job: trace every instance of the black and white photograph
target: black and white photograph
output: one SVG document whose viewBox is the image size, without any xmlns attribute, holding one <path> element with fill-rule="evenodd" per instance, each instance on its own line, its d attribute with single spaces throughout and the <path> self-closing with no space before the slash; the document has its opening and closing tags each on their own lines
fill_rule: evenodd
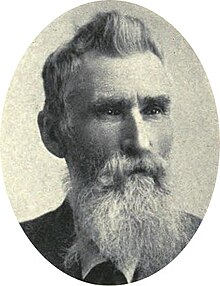
<svg viewBox="0 0 220 286">
<path fill-rule="evenodd" d="M 14 14 L 34 12 L 34 8 L 24 0 L 21 7 L 17 4 L 6 9 L 10 18 L 10 8 L 14 11 L 8 26 L 1 25 L 7 36 L 2 42 L 11 47 L 1 52 L 5 63 L 14 62 L 3 71 L 1 129 L 2 209 L 2 262 L 3 276 L 20 285 L 61 285 L 84 285 L 88 283 L 98 285 L 118 285 L 137 282 L 141 285 L 186 285 L 201 284 L 218 285 L 216 259 L 220 253 L 218 244 L 219 234 L 217 229 L 218 221 L 216 191 L 219 185 L 217 177 L 219 158 L 219 127 L 217 111 L 218 106 L 215 77 L 217 72 L 213 66 L 205 68 L 207 62 L 217 66 L 218 50 L 215 35 L 217 20 L 205 25 L 202 20 L 206 15 L 206 23 L 216 13 L 214 7 L 207 9 L 204 3 L 193 7 L 186 1 L 181 23 L 186 25 L 194 35 L 188 37 L 177 22 L 182 11 L 174 1 L 167 1 L 167 5 L 148 1 L 107 1 L 67 1 L 62 3 L 39 4 L 39 11 L 26 18 L 24 26 L 32 31 L 25 41 L 26 30 L 17 27 Z M 194 42 L 196 35 L 200 41 L 198 45 Z M 14 50 L 19 53 L 14 60 Z M 20 41 L 24 41 L 24 46 L 19 46 Z"/>
</svg>

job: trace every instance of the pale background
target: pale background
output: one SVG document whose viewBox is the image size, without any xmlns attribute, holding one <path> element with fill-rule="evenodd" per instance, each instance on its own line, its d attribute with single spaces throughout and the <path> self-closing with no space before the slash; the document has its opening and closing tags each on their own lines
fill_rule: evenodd
<svg viewBox="0 0 220 286">
<path fill-rule="evenodd" d="M 216 189 L 209 211 L 203 223 L 192 242 L 183 253 L 179 261 L 179 257 L 162 271 L 146 280 L 148 285 L 168 285 L 188 285 L 219 285 L 218 264 L 215 260 L 219 255 L 219 234 L 216 228 L 219 209 L 217 201 L 219 194 Z M 155 11 L 169 20 L 180 30 L 184 31 L 191 44 L 193 41 L 196 52 L 202 59 L 212 83 L 213 89 L 216 95 L 219 90 L 219 80 L 214 76 L 218 74 L 217 64 L 219 64 L 219 47 L 215 37 L 217 33 L 217 4 L 210 7 L 208 3 L 199 4 L 199 9 L 189 1 L 184 1 L 184 5 L 176 2 L 167 0 L 165 6 L 162 1 L 148 1 L 148 7 Z M 21 231 L 13 220 L 13 215 L 4 206 L 8 207 L 8 203 L 2 192 L 1 194 L 5 203 L 1 209 L 5 210 L 6 217 L 1 216 L 2 222 L 1 224 L 7 232 L 2 232 L 1 239 L 4 242 L 2 251 L 4 259 L 1 259 L 3 272 L 0 279 L 8 278 L 7 281 L 14 281 L 19 285 L 29 285 L 30 281 L 34 285 L 44 285 L 45 280 L 50 285 L 72 285 L 73 279 L 58 271 L 43 259 L 37 252 L 32 256 L 33 250 L 24 238 L 24 236 Z M 21 51 L 24 51 L 25 44 L 21 49 L 19 41 L 26 40 L 26 47 L 31 40 L 48 22 L 49 14 L 51 19 L 74 6 L 72 1 L 66 1 L 65 5 L 60 5 L 54 1 L 53 3 L 55 10 L 49 12 L 49 5 L 38 2 L 40 8 L 37 14 L 37 10 L 26 2 L 23 9 L 29 8 L 31 17 L 26 19 L 30 24 L 33 17 L 33 20 L 31 27 L 31 37 L 27 37 L 26 33 L 29 27 L 25 31 L 25 25 L 20 27 L 24 29 L 25 35 L 19 34 L 20 30 L 16 28 L 16 21 L 14 29 L 7 27 L 11 32 L 15 30 L 15 34 L 13 35 L 18 42 L 14 45 L 14 49 L 4 49 L 5 53 L 9 56 L 9 51 L 13 52 L 12 59 L 17 52 L 17 56 L 21 57 Z M 8 62 L 1 77 L 8 81 L 9 77 L 7 77 L 12 71 L 12 65 Z M 16 17 L 16 12 L 20 9 L 15 9 L 13 13 L 9 13 L 12 6 L 8 0 L 9 7 L 8 10 L 8 18 L 12 17 L 19 22 L 20 17 Z M 9 236 L 11 228 L 7 228 L 8 225 L 17 228 L 14 237 Z M 25 268 L 20 262 L 24 254 L 26 260 Z M 42 26 L 35 27 L 34 20 L 42 23 Z M 204 34 L 208 35 L 209 41 L 204 43 Z M 42 14 L 40 12 L 46 6 L 48 10 Z M 213 117 L 213 112 L 208 106 L 209 112 Z M 7 132 L 15 132 L 11 128 Z M 19 7 L 24 2 L 20 0 Z M 10 269 L 14 273 L 10 276 Z M 18 57 L 13 60 L 18 62 Z M 37 264 L 36 268 L 32 261 Z M 4 80 L 1 85 L 5 85 Z M 144 284 L 143 280 L 139 284 Z M 204 18 L 206 22 L 204 26 Z M 9 42 L 10 38 L 6 38 Z"/>
<path fill-rule="evenodd" d="M 6 187 L 14 210 L 19 221 L 31 219 L 57 207 L 63 201 L 63 192 L 62 179 L 65 173 L 65 162 L 48 153 L 40 138 L 36 121 L 38 113 L 43 106 L 44 98 L 41 75 L 42 67 L 47 56 L 61 44 L 70 39 L 74 34 L 75 28 L 86 22 L 98 11 L 104 11 L 114 9 L 140 17 L 146 22 L 157 42 L 159 42 L 164 52 L 165 64 L 175 83 L 173 120 L 175 125 L 173 154 L 171 162 L 173 173 L 174 192 L 178 202 L 185 210 L 202 217 L 206 211 L 214 186 L 216 176 L 218 151 L 217 136 L 217 118 L 214 101 L 206 76 L 195 54 L 180 34 L 171 26 L 161 18 L 139 6 L 126 3 L 112 1 L 108 2 L 104 1 L 76 8 L 60 17 L 45 29 L 35 40 L 26 52 L 15 73 L 7 97 L 2 122 L 2 131 L 3 143 L 2 162 Z"/>
</svg>

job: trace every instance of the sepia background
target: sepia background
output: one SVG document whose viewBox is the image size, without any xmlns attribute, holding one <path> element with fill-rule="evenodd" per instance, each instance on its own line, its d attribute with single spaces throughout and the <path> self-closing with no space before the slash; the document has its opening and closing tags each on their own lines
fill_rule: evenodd
<svg viewBox="0 0 220 286">
<path fill-rule="evenodd" d="M 0 20 L 1 38 L 0 53 L 1 57 L 0 76 L 1 80 L 0 89 L 0 111 L 1 115 L 8 87 L 17 65 L 26 49 L 43 28 L 61 14 L 81 4 L 92 1 L 90 0 L 67 0 L 63 1 L 57 0 L 50 1 L 40 0 L 36 1 L 22 0 L 8 0 L 0 2 Z M 0 221 L 1 225 L 0 246 L 1 259 L 0 264 L 1 271 L 0 284 L 29 286 L 50 285 L 56 286 L 61 285 L 68 286 L 75 285 L 82 286 L 86 284 L 60 272 L 52 265 L 35 249 L 18 224 L 9 202 L 2 176 L 0 171 Z M 219 203 L 220 199 L 220 171 L 211 202 L 202 224 L 191 241 L 176 259 L 160 271 L 146 279 L 136 282 L 140 286 L 155 286 L 168 285 L 173 286 L 198 285 L 202 286 L 213 285 L 220 285 L 219 269 L 220 241 L 219 219 L 220 215 Z M 162 16 L 175 26 L 185 37 L 193 47 L 200 59 L 206 71 L 211 84 L 219 113 L 220 111 L 220 87 L 219 83 L 220 43 L 218 38 L 220 22 L 219 13 L 219 0 L 194 1 L 188 0 L 181 1 L 171 0 L 128 0 L 146 7 Z M 8 132 L 12 132 L 11 128 Z"/>
<path fill-rule="evenodd" d="M 57 207 L 64 199 L 62 179 L 66 171 L 65 162 L 48 153 L 40 138 L 36 120 L 38 112 L 42 109 L 44 98 L 41 76 L 42 67 L 47 56 L 61 44 L 73 37 L 76 29 L 90 19 L 96 12 L 117 9 L 124 13 L 139 17 L 147 24 L 155 40 L 163 48 L 166 68 L 172 76 L 175 85 L 173 119 L 174 123 L 174 144 L 171 159 L 175 197 L 179 205 L 187 211 L 203 217 L 209 203 L 214 187 L 218 161 L 218 129 L 216 108 L 209 84 L 203 69 L 196 56 L 189 45 L 177 31 L 163 19 L 151 12 L 139 6 L 123 2 L 103 1 L 79 7 L 68 12 L 57 19 L 40 34 L 31 45 L 25 54 L 18 67 L 12 80 L 5 104 L 2 122 L 2 163 L 5 182 L 12 206 L 19 221 L 31 219 Z"/>
</svg>

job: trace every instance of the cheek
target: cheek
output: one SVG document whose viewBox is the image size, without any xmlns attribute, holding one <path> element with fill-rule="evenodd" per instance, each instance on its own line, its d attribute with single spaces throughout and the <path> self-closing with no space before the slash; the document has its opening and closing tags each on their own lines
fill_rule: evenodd
<svg viewBox="0 0 220 286">
<path fill-rule="evenodd" d="M 172 135 L 170 134 L 163 134 L 165 135 L 161 138 L 160 143 L 160 152 L 162 157 L 167 157 L 169 156 L 172 144 Z"/>
<path fill-rule="evenodd" d="M 153 145 L 157 150 L 158 153 L 164 158 L 168 157 L 170 153 L 171 148 L 173 139 L 173 133 L 171 124 L 165 124 L 160 126 L 157 128 L 155 137 L 155 141 Z"/>
<path fill-rule="evenodd" d="M 102 157 L 105 159 L 109 157 L 112 152 L 117 151 L 118 147 L 119 138 L 118 133 L 118 129 L 120 129 L 116 126 L 112 126 L 111 124 L 104 123 L 106 124 L 102 124 L 96 121 L 92 121 L 86 125 L 85 126 L 82 131 L 80 135 L 81 140 L 81 145 L 83 145 L 84 151 L 87 156 L 93 156 L 93 157 L 98 155 L 99 158 Z"/>
</svg>

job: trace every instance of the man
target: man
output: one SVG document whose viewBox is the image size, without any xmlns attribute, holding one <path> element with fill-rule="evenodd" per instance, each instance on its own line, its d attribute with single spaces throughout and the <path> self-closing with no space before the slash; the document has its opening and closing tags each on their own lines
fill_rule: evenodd
<svg viewBox="0 0 220 286">
<path fill-rule="evenodd" d="M 31 221 L 21 223 L 22 227 L 37 249 L 52 263 L 67 274 L 87 282 L 98 284 L 124 284 L 142 279 L 156 272 L 169 263 L 184 248 L 196 231 L 200 223 L 200 219 L 190 214 L 177 210 L 169 185 L 168 172 L 170 151 L 173 137 L 171 116 L 172 106 L 172 85 L 163 64 L 163 57 L 152 39 L 148 30 L 139 19 L 113 12 L 99 14 L 87 24 L 80 28 L 74 38 L 68 43 L 50 55 L 45 64 L 43 71 L 44 88 L 46 97 L 44 109 L 39 114 L 38 121 L 42 139 L 47 149 L 57 157 L 65 158 L 69 173 L 67 198 L 58 209 Z"/>
</svg>

